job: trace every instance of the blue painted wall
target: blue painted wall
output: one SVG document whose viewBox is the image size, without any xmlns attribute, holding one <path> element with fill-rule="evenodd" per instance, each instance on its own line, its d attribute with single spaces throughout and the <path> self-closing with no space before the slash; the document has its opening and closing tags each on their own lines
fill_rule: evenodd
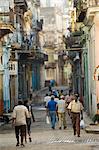
<svg viewBox="0 0 99 150">
<path fill-rule="evenodd" d="M 38 63 L 33 63 L 32 66 L 32 89 L 35 90 L 39 90 L 40 88 L 40 64 Z"/>
</svg>

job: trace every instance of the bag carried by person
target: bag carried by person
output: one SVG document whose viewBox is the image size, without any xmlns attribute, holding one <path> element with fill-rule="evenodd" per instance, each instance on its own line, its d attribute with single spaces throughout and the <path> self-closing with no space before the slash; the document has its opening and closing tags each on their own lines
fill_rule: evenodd
<svg viewBox="0 0 99 150">
<path fill-rule="evenodd" d="M 85 125 L 84 121 L 85 120 L 81 119 L 80 124 L 80 128 L 83 129 L 84 129 Z"/>
<path fill-rule="evenodd" d="M 49 124 L 50 124 L 50 121 L 48 116 L 46 116 L 46 123 Z"/>
</svg>

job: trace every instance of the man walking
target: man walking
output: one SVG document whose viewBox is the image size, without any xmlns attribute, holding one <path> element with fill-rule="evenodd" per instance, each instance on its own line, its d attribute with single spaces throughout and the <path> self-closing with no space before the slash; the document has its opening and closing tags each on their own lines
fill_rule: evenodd
<svg viewBox="0 0 99 150">
<path fill-rule="evenodd" d="M 75 136 L 76 134 L 77 131 L 77 136 L 80 137 L 80 114 L 82 114 L 83 107 L 81 103 L 78 98 L 79 98 L 79 95 L 77 94 L 75 94 L 75 96 L 74 100 L 71 101 L 68 107 L 69 111 L 70 116 L 71 115 L 73 127 L 74 133 Z"/>
<path fill-rule="evenodd" d="M 51 96 L 51 100 L 48 102 L 47 106 L 47 110 L 48 110 L 51 121 L 51 128 L 54 129 L 55 129 L 56 117 L 57 104 L 58 103 L 54 101 L 54 96 Z"/>
<path fill-rule="evenodd" d="M 64 99 L 66 98 L 62 95 L 60 98 L 60 99 L 57 103 L 58 111 L 59 125 L 59 129 L 63 128 L 61 127 L 63 126 L 65 130 L 67 126 L 66 123 L 66 104 Z"/>
<path fill-rule="evenodd" d="M 26 118 L 28 118 L 28 109 L 21 103 L 23 102 L 19 100 L 18 103 L 18 105 L 14 107 L 13 114 L 12 113 L 12 118 L 13 122 L 12 122 L 15 127 L 15 133 L 17 141 L 16 147 L 17 145 L 18 147 L 20 143 L 19 140 L 19 134 L 21 137 L 21 146 L 23 147 L 24 146 L 23 141 L 24 138 L 26 134 Z"/>
<path fill-rule="evenodd" d="M 48 103 L 51 99 L 51 95 L 50 97 L 49 94 L 46 94 L 45 98 L 44 96 L 44 103 L 45 109 Z"/>
</svg>

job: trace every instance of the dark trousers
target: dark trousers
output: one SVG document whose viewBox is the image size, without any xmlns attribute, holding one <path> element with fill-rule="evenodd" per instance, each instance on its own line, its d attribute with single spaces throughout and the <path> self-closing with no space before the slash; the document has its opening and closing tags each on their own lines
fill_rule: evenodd
<svg viewBox="0 0 99 150">
<path fill-rule="evenodd" d="M 15 126 L 15 133 L 17 141 L 18 144 L 19 142 L 19 134 L 21 138 L 21 144 L 23 144 L 23 140 L 25 136 L 26 132 L 26 125 L 21 125 L 19 126 Z"/>
<path fill-rule="evenodd" d="M 27 118 L 26 120 L 27 124 L 27 130 L 29 137 L 30 135 L 31 129 L 30 131 L 31 127 L 31 118 Z"/>
<path fill-rule="evenodd" d="M 80 113 L 73 113 L 72 111 L 71 116 L 72 114 L 71 118 L 72 116 L 72 121 L 74 133 L 75 136 L 77 131 L 77 135 L 80 136 Z"/>
</svg>

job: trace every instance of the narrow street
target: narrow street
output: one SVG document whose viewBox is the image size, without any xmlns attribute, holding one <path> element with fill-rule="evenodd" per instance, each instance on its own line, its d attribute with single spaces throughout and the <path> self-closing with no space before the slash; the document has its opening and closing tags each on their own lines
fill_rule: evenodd
<svg viewBox="0 0 99 150">
<path fill-rule="evenodd" d="M 94 150 L 99 150 L 99 0 L 0 0 L 0 150 L 14 150 L 18 149 L 31 150 Z M 19 145 L 18 132 L 20 127 L 23 132 L 27 120 L 31 118 L 31 110 L 33 109 L 35 120 L 32 124 L 31 130 L 32 142 L 27 141 L 24 146 L 21 135 L 21 146 Z M 49 102 L 48 104 L 48 108 L 52 123 L 52 130 L 49 124 L 46 123 L 46 111 L 44 106 L 50 99 L 54 100 L 54 97 L 47 98 L 53 94 L 59 103 L 53 102 L 52 109 L 49 109 Z M 85 124 L 85 128 L 81 130 L 81 136 L 78 130 L 78 137 L 74 136 L 76 128 L 75 126 L 78 125 L 77 129 L 79 130 L 80 116 L 81 112 L 81 120 L 84 120 Z M 66 115 L 67 127 L 65 121 L 65 110 L 69 102 L 71 106 L 67 108 L 72 111 L 71 115 L 74 129 L 74 135 L 73 133 L 71 119 L 68 114 Z M 19 113 L 12 116 L 13 109 L 19 102 L 21 106 Z M 61 122 L 58 127 L 58 119 L 56 120 L 56 109 L 59 115 L 59 121 L 63 119 L 65 129 L 61 129 Z M 25 106 L 25 101 L 32 102 L 32 109 L 27 105 L 28 111 L 24 106 L 24 113 L 22 109 L 24 103 Z M 16 140 L 14 128 L 12 125 L 11 120 L 15 123 L 16 128 L 17 144 L 20 147 L 16 147 Z M 76 103 L 75 104 L 73 109 L 71 100 Z M 55 121 L 56 121 L 56 127 L 54 131 L 54 125 Z M 83 107 L 84 105 L 84 115 L 82 115 Z M 47 99 L 43 100 L 46 94 Z M 60 96 L 66 96 L 66 99 L 62 97 Z M 63 99 L 67 101 L 66 105 Z M 60 103 L 57 99 L 62 100 Z"/>
<path fill-rule="evenodd" d="M 32 123 L 32 130 L 31 128 L 32 134 L 32 141 L 31 143 L 27 142 L 27 144 L 25 144 L 24 150 L 48 150 L 67 150 L 74 150 L 78 149 L 83 150 L 98 150 L 99 148 L 99 135 L 97 134 L 91 134 L 87 133 L 83 130 L 81 130 L 81 137 L 79 137 L 79 138 L 73 135 L 72 124 L 71 126 L 71 121 L 68 115 L 67 116 L 67 129 L 65 130 L 59 130 L 58 128 L 58 124 L 56 125 L 56 129 L 54 130 L 53 131 L 50 127 L 50 125 L 46 124 L 45 117 L 46 115 L 45 110 L 43 106 L 38 106 L 33 108 L 34 113 L 36 122 Z M 8 124 L 1 127 L 0 128 L 0 150 L 9 150 L 24 149 L 20 147 L 16 148 L 16 141 L 14 132 L 14 128 L 12 128 L 11 124 Z"/>
</svg>

